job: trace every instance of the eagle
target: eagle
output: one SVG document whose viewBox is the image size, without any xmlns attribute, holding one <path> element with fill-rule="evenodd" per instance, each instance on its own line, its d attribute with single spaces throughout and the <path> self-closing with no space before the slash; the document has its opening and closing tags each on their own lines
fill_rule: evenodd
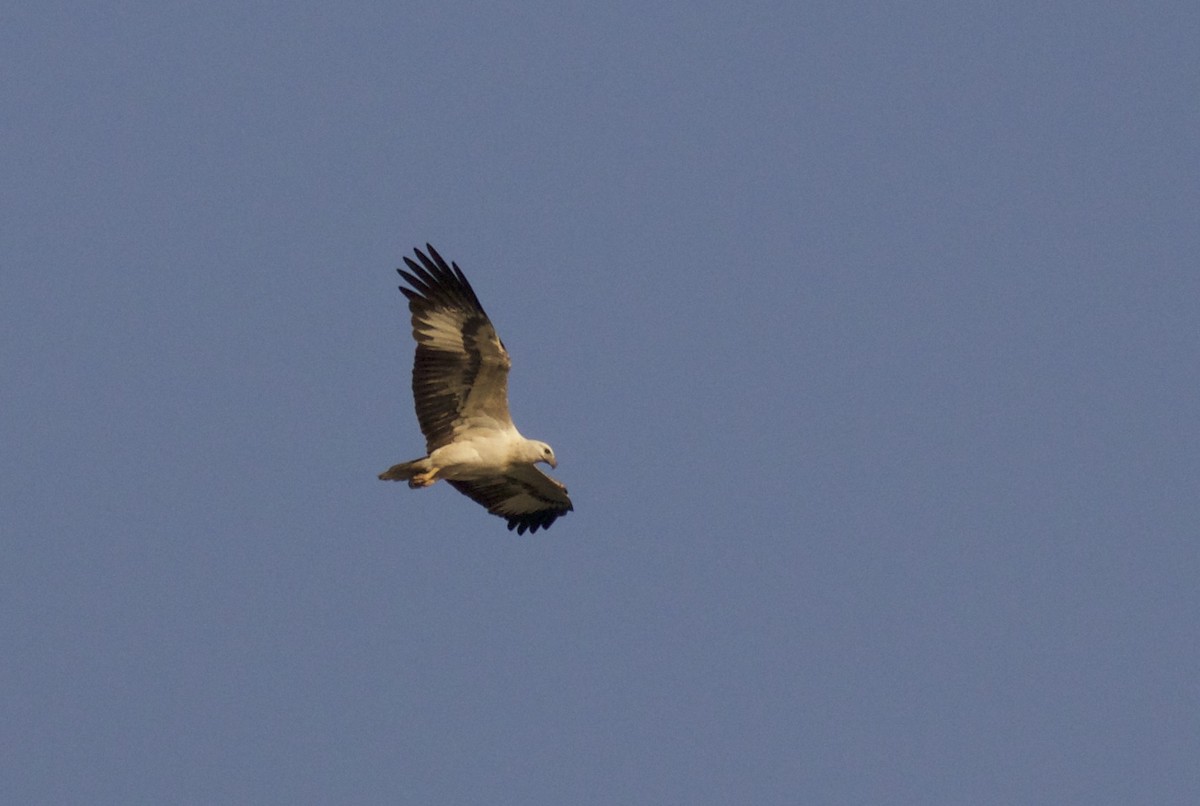
<svg viewBox="0 0 1200 806">
<path fill-rule="evenodd" d="M 417 261 L 403 257 L 408 270 L 396 269 L 411 288 L 400 286 L 400 291 L 407 296 L 416 348 L 412 377 L 412 387 L 418 423 L 426 441 L 426 457 L 396 464 L 379 475 L 380 480 L 407 481 L 409 488 L 425 488 L 441 479 L 507 522 L 508 528 L 522 534 L 545 528 L 574 508 L 565 486 L 536 467 L 541 461 L 556 469 L 556 457 L 549 444 L 521 436 L 510 416 L 507 398 L 507 381 L 511 363 L 507 350 L 458 264 L 446 262 L 428 242 L 426 253 L 414 248 Z"/>
</svg>

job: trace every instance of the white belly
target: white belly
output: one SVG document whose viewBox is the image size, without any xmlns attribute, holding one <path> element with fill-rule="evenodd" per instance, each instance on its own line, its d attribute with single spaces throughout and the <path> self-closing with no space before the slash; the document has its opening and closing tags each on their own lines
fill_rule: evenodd
<svg viewBox="0 0 1200 806">
<path fill-rule="evenodd" d="M 437 449 L 430 456 L 430 462 L 436 468 L 440 468 L 438 476 L 445 479 L 458 479 L 465 480 L 490 477 L 502 472 L 508 461 L 510 441 L 501 436 L 453 443 Z"/>
</svg>

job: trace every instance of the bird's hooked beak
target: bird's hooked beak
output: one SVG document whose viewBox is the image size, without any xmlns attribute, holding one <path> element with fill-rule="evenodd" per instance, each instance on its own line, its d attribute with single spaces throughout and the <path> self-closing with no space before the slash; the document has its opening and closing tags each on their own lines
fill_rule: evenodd
<svg viewBox="0 0 1200 806">
<path fill-rule="evenodd" d="M 557 469 L 557 463 L 555 458 L 551 457 L 546 460 L 549 465 L 553 468 Z"/>
</svg>

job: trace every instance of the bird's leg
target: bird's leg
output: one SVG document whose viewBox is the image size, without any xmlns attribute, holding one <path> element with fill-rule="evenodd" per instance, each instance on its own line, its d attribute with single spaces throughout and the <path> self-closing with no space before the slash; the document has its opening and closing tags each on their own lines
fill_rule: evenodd
<svg viewBox="0 0 1200 806">
<path fill-rule="evenodd" d="M 425 472 L 414 474 L 408 482 L 409 488 L 422 488 L 431 486 L 436 480 L 437 468 Z"/>
</svg>

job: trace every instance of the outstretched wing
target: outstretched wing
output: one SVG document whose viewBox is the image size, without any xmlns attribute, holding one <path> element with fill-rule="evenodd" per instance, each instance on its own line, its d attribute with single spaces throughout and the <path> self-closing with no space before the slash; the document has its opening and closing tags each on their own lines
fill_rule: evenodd
<svg viewBox="0 0 1200 806">
<path fill-rule="evenodd" d="M 527 531 L 535 532 L 540 528 L 548 528 L 557 518 L 574 509 L 566 487 L 532 465 L 513 465 L 501 476 L 486 480 L 447 480 L 456 489 L 487 508 L 489 512 L 508 520 L 508 529 L 523 534 Z"/>
<path fill-rule="evenodd" d="M 507 400 L 507 375 L 511 364 L 509 356 L 468 281 L 455 263 L 448 265 L 432 246 L 427 243 L 428 256 L 415 249 L 419 263 L 405 256 L 404 260 L 411 272 L 396 270 L 412 288 L 399 287 L 409 301 L 414 338 L 417 343 L 412 382 L 416 413 L 429 452 L 452 442 L 456 431 L 464 428 L 507 429 L 512 427 Z"/>
</svg>

